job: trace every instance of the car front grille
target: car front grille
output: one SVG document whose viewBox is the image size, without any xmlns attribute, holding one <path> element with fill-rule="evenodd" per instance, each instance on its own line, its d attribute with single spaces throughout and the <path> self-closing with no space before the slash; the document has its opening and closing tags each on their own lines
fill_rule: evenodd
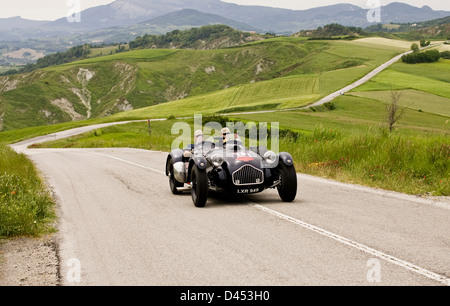
<svg viewBox="0 0 450 306">
<path fill-rule="evenodd" d="M 245 185 L 253 185 L 260 184 L 264 182 L 264 175 L 263 171 L 254 167 L 254 166 L 249 165 L 245 165 L 239 169 L 232 174 L 232 179 L 234 184 L 238 186 Z"/>
</svg>

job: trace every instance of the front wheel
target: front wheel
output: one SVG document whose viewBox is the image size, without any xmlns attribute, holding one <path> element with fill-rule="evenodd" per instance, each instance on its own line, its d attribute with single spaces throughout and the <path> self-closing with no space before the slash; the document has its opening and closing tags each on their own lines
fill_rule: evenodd
<svg viewBox="0 0 450 306">
<path fill-rule="evenodd" d="M 279 195 L 283 202 L 292 202 L 295 200 L 297 193 L 297 178 L 296 171 L 294 166 L 289 167 L 281 163 L 279 170 L 280 179 L 281 181 L 279 186 L 277 187 Z"/>
<path fill-rule="evenodd" d="M 209 187 L 208 186 L 208 180 L 206 171 L 198 169 L 197 165 L 194 165 L 191 172 L 191 193 L 193 202 L 196 207 L 204 207 L 206 204 Z"/>
</svg>

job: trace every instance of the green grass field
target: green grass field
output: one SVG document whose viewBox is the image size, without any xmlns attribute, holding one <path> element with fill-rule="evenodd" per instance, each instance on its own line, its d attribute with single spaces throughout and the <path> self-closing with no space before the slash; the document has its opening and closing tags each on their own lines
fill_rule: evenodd
<svg viewBox="0 0 450 306">
<path fill-rule="evenodd" d="M 411 89 L 405 89 L 400 91 L 401 94 L 400 105 L 405 106 L 412 109 L 429 113 L 450 117 L 450 107 L 449 98 L 447 98 L 429 93 L 428 92 Z M 371 99 L 385 102 L 389 101 L 390 95 L 390 91 L 362 91 L 352 93 L 352 95 Z"/>
<path fill-rule="evenodd" d="M 338 130 L 346 134 L 366 134 L 375 132 L 386 127 L 385 122 L 385 104 L 381 101 L 374 100 L 350 96 L 345 97 L 338 97 L 335 101 L 335 105 L 336 109 L 332 111 L 296 111 L 280 112 L 268 114 L 252 114 L 246 115 L 232 116 L 241 120 L 248 120 L 258 122 L 279 122 L 281 127 L 299 131 L 312 131 L 318 126 L 323 126 L 329 129 Z M 406 111 L 404 116 L 398 124 L 397 128 L 398 132 L 404 135 L 428 134 L 430 135 L 437 134 L 450 136 L 450 124 L 448 121 L 450 117 L 427 113 L 411 109 Z"/>
<path fill-rule="evenodd" d="M 95 57 L 110 55 L 115 54 L 117 49 L 119 48 L 119 45 L 113 45 L 115 46 L 111 46 L 99 48 L 92 48 L 90 49 L 90 53 L 88 57 L 92 58 Z M 123 45 L 121 45 L 125 47 L 125 50 L 129 50 L 129 45 L 127 44 Z"/>
<path fill-rule="evenodd" d="M 441 59 L 439 62 L 430 64 L 420 64 L 414 65 L 402 63 L 396 63 L 390 68 L 384 71 L 365 84 L 353 90 L 353 92 L 370 91 L 383 91 L 392 89 L 412 89 L 429 93 L 450 99 L 450 72 L 450 60 Z"/>
</svg>

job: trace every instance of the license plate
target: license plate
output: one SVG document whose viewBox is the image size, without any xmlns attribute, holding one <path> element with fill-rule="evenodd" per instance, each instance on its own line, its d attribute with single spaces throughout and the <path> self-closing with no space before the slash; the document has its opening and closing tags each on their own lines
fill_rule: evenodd
<svg viewBox="0 0 450 306">
<path fill-rule="evenodd" d="M 258 188 L 253 188 L 255 189 L 250 188 L 246 189 L 237 189 L 237 193 L 240 194 L 248 194 L 259 193 L 261 190 Z"/>
</svg>

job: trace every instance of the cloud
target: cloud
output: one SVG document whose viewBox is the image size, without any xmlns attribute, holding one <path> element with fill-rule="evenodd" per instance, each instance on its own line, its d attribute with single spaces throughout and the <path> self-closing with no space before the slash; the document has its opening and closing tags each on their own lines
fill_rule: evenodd
<svg viewBox="0 0 450 306">
<path fill-rule="evenodd" d="M 2 3 L 0 13 L 0 18 L 19 16 L 26 19 L 41 20 L 55 20 L 66 16 L 70 10 L 74 7 L 74 1 L 79 1 L 82 10 L 92 7 L 107 4 L 115 1 L 113 0 L 71 0 L 73 1 L 65 0 L 18 0 L 8 1 L 4 0 L 5 3 Z"/>
</svg>

